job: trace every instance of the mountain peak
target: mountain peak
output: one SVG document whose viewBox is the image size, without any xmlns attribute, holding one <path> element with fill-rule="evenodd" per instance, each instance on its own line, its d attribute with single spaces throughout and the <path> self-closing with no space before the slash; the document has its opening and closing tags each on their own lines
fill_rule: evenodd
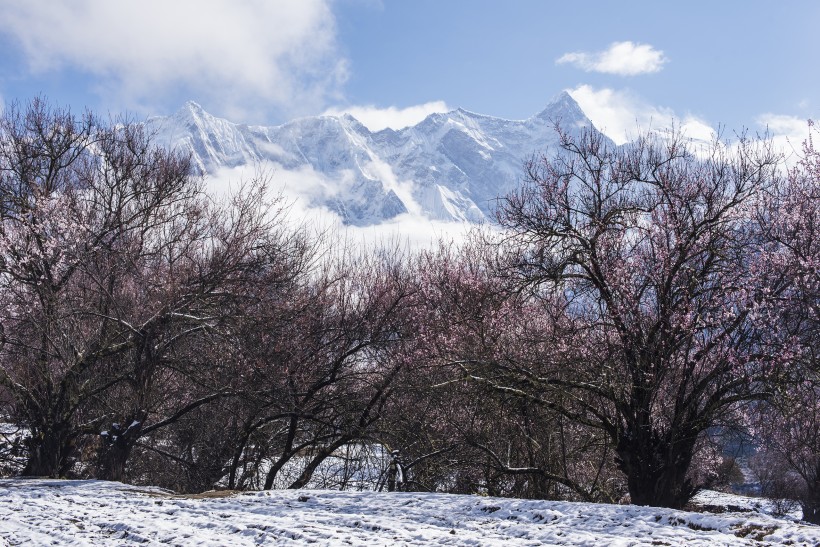
<svg viewBox="0 0 820 547">
<path fill-rule="evenodd" d="M 590 121 L 577 102 L 567 91 L 562 91 L 551 100 L 545 109 L 536 115 L 537 118 L 554 122 L 562 122 L 563 124 L 582 125 L 590 125 Z"/>
<path fill-rule="evenodd" d="M 184 104 L 179 110 L 178 113 L 183 115 L 199 117 L 206 113 L 202 106 L 198 103 L 192 100 L 187 100 Z"/>
<path fill-rule="evenodd" d="M 370 134 L 371 132 L 361 121 L 354 116 L 349 113 L 344 113 L 338 118 L 342 124 L 353 129 L 357 132 L 363 134 Z"/>
<path fill-rule="evenodd" d="M 184 104 L 173 116 L 174 119 L 181 121 L 197 123 L 206 118 L 211 117 L 203 108 L 200 104 L 192 100 L 188 100 Z"/>
</svg>

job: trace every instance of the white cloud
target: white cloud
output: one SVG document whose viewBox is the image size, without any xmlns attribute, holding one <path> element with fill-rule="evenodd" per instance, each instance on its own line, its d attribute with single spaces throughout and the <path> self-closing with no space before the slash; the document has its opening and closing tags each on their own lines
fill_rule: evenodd
<svg viewBox="0 0 820 547">
<path fill-rule="evenodd" d="M 794 116 L 767 113 L 758 117 L 756 121 L 760 129 L 766 132 L 773 142 L 775 148 L 783 151 L 789 161 L 801 153 L 802 147 L 802 143 L 808 138 L 810 133 L 807 119 Z"/>
<path fill-rule="evenodd" d="M 419 210 L 411 205 L 411 211 L 375 225 L 365 226 L 345 225 L 340 215 L 324 206 L 315 205 L 316 201 L 337 192 L 348 183 L 343 180 L 334 180 L 308 166 L 293 170 L 286 170 L 279 164 L 268 162 L 260 165 L 225 168 L 207 178 L 207 192 L 216 199 L 221 200 L 238 189 L 242 181 L 261 176 L 269 178 L 269 192 L 272 197 L 280 196 L 286 208 L 285 220 L 295 226 L 307 226 L 318 234 L 323 234 L 336 241 L 343 241 L 362 248 L 373 246 L 393 244 L 413 249 L 433 248 L 441 241 L 462 241 L 475 225 L 468 222 L 430 220 Z"/>
<path fill-rule="evenodd" d="M 289 114 L 297 114 L 321 108 L 328 98 L 338 100 L 337 90 L 346 77 L 346 62 L 337 55 L 335 22 L 330 6 L 331 0 L 245 0 L 241 2 L 222 0 L 80 0 L 69 2 L 0 0 L 0 31 L 13 37 L 19 42 L 31 71 L 41 73 L 64 69 L 77 70 L 96 78 L 97 91 L 102 95 L 120 97 L 122 104 L 114 106 L 141 109 L 175 89 L 182 89 L 198 100 L 233 116 L 259 113 L 247 111 L 248 105 L 257 102 L 267 103 L 267 108 Z"/>
<path fill-rule="evenodd" d="M 596 89 L 588 85 L 581 85 L 575 88 L 567 90 L 598 129 L 608 136 L 617 144 L 623 144 L 648 131 L 662 132 L 673 127 L 696 145 L 695 152 L 699 150 L 698 145 L 702 144 L 704 152 L 718 135 L 714 127 L 693 115 L 676 113 L 670 108 L 651 104 L 628 91 L 605 88 Z M 761 136 L 767 136 L 774 150 L 782 152 L 789 163 L 799 157 L 803 141 L 810 135 L 807 119 L 795 116 L 768 113 L 759 116 L 755 121 Z M 724 134 L 720 137 L 731 139 L 732 135 Z"/>
<path fill-rule="evenodd" d="M 412 195 L 413 187 L 412 181 L 408 180 L 400 181 L 393 171 L 392 167 L 381 159 L 373 157 L 371 161 L 362 165 L 362 170 L 365 175 L 381 181 L 385 188 L 394 192 L 405 205 L 409 213 L 416 215 L 421 215 L 423 211 L 421 207 Z"/>
<path fill-rule="evenodd" d="M 628 91 L 606 88 L 596 89 L 588 85 L 581 85 L 573 89 L 567 90 L 596 127 L 619 145 L 631 140 L 646 131 L 667 129 L 675 125 L 687 138 L 703 141 L 711 141 L 715 135 L 714 129 L 707 123 L 691 115 L 678 115 L 670 108 L 652 105 Z"/>
<path fill-rule="evenodd" d="M 597 72 L 629 76 L 660 71 L 668 60 L 664 55 L 663 51 L 658 50 L 647 44 L 637 44 L 630 41 L 612 43 L 607 50 L 596 52 L 575 52 L 567 53 L 556 60 L 556 64 L 571 64 L 588 72 Z"/>
<path fill-rule="evenodd" d="M 683 135 L 688 138 L 696 141 L 700 141 L 706 143 L 711 143 L 718 135 L 716 130 L 711 126 L 705 122 L 691 115 L 684 116 L 681 122 L 674 121 Z M 679 118 L 673 118 L 676 120 Z"/>
<path fill-rule="evenodd" d="M 808 136 L 809 132 L 808 120 L 794 116 L 767 113 L 760 116 L 756 120 L 759 126 L 766 129 L 771 133 L 775 135 L 791 136 L 802 140 Z"/>
<path fill-rule="evenodd" d="M 443 101 L 435 101 L 400 109 L 393 106 L 382 108 L 370 105 L 343 107 L 335 107 L 325 110 L 324 115 L 336 115 L 349 114 L 358 120 L 371 131 L 378 131 L 389 127 L 397 130 L 417 124 L 432 113 L 447 112 L 451 110 Z"/>
</svg>

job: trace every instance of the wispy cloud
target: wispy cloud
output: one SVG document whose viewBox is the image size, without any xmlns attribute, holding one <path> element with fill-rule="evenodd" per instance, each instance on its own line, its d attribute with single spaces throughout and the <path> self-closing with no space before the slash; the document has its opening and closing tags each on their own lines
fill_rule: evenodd
<svg viewBox="0 0 820 547">
<path fill-rule="evenodd" d="M 796 116 L 767 113 L 759 116 L 756 120 L 759 129 L 763 130 L 773 142 L 777 149 L 782 150 L 788 160 L 798 157 L 802 152 L 802 143 L 809 138 L 810 134 L 808 120 Z"/>
<path fill-rule="evenodd" d="M 254 104 L 265 104 L 267 110 L 290 116 L 318 110 L 331 100 L 338 100 L 338 91 L 347 76 L 347 63 L 338 53 L 335 22 L 330 0 L 248 0 L 240 3 L 215 0 L 116 0 L 78 0 L 67 3 L 55 3 L 48 0 L 0 0 L 0 31 L 18 42 L 30 71 L 42 74 L 67 69 L 91 76 L 100 95 L 107 98 L 116 97 L 121 104 L 112 104 L 113 108 L 146 109 L 179 90 L 235 119 L 260 113 L 247 111 Z"/>
<path fill-rule="evenodd" d="M 588 85 L 581 85 L 568 91 L 596 127 L 619 145 L 631 140 L 646 131 L 670 128 L 673 124 L 688 138 L 704 141 L 714 139 L 715 131 L 708 123 L 690 114 L 678 115 L 670 108 L 651 104 L 640 97 L 628 91 L 605 88 L 596 89 Z"/>
<path fill-rule="evenodd" d="M 368 105 L 362 106 L 334 107 L 325 111 L 324 115 L 336 115 L 349 114 L 358 120 L 371 131 L 378 131 L 386 128 L 399 129 L 417 124 L 432 113 L 445 112 L 452 110 L 442 101 L 434 101 L 418 105 L 402 108 L 392 106 L 384 108 Z"/>
<path fill-rule="evenodd" d="M 663 131 L 673 128 L 687 138 L 700 143 L 709 143 L 719 136 L 732 142 L 734 133 L 718 134 L 717 130 L 706 121 L 692 114 L 676 112 L 671 108 L 652 104 L 630 91 L 607 88 L 594 88 L 588 85 L 581 85 L 568 91 L 597 128 L 618 144 L 623 144 L 648 131 Z M 765 113 L 755 119 L 756 127 L 750 128 L 769 140 L 774 150 L 783 153 L 788 164 L 800 157 L 802 144 L 809 136 L 809 127 L 807 119 L 791 115 Z M 736 128 L 739 133 L 744 128 Z"/>
<path fill-rule="evenodd" d="M 668 60 L 662 51 L 656 49 L 651 45 L 634 43 L 630 41 L 612 43 L 607 50 L 596 52 L 575 52 L 567 53 L 556 60 L 556 64 L 570 64 L 589 72 L 597 72 L 627 76 L 658 72 Z"/>
<path fill-rule="evenodd" d="M 804 138 L 808 136 L 809 132 L 808 120 L 794 116 L 767 113 L 760 116 L 756 120 L 759 126 L 767 129 L 770 133 L 778 135 L 787 135 L 798 138 Z"/>
</svg>

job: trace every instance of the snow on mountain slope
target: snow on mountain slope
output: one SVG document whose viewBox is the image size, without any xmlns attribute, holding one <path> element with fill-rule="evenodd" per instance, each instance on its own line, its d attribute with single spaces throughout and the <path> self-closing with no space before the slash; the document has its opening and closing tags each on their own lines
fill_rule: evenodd
<svg viewBox="0 0 820 547">
<path fill-rule="evenodd" d="M 820 528 L 755 512 L 697 513 L 648 507 L 495 498 L 463 495 L 299 490 L 236 493 L 207 493 L 194 496 L 178 496 L 153 488 L 140 488 L 112 482 L 10 479 L 0 480 L 0 545 L 179 545 L 183 546 L 266 545 L 470 545 L 543 546 L 547 545 L 608 546 L 684 545 L 691 547 L 774 545 L 813 546 L 820 544 Z"/>
<path fill-rule="evenodd" d="M 387 129 L 373 133 L 349 115 L 302 118 L 280 126 L 268 127 L 239 125 L 212 116 L 191 101 L 171 117 L 150 119 L 146 124 L 157 136 L 159 142 L 191 152 L 197 167 L 203 174 L 214 175 L 227 168 L 270 164 L 276 174 L 274 183 L 283 185 L 286 191 L 300 195 L 313 207 L 325 207 L 335 212 L 348 224 L 362 226 L 378 224 L 406 213 L 433 220 L 477 222 L 491 216 L 496 198 L 510 191 L 520 182 L 524 162 L 534 154 L 550 150 L 556 145 L 555 121 L 571 132 L 592 124 L 568 93 L 562 93 L 541 113 L 522 121 L 505 120 L 477 114 L 460 109 L 444 114 L 432 114 L 419 124 L 398 131 Z M 305 172 L 321 177 L 322 184 L 303 184 Z"/>
</svg>

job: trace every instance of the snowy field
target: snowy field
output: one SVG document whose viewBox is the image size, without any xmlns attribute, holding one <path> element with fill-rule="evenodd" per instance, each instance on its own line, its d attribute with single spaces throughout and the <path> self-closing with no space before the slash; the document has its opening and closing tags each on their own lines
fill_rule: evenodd
<svg viewBox="0 0 820 547">
<path fill-rule="evenodd" d="M 320 491 L 285 491 L 205 494 L 181 497 L 164 491 L 96 481 L 21 480 L 0 480 L 0 545 L 171 545 L 222 546 L 245 545 L 508 545 L 660 546 L 664 545 L 711 546 L 762 545 L 820 546 L 820 527 L 810 526 L 788 518 L 773 518 L 755 499 L 706 493 L 698 501 L 713 507 L 731 505 L 731 511 L 716 514 L 640 507 L 521 500 L 435 494 Z"/>
</svg>

